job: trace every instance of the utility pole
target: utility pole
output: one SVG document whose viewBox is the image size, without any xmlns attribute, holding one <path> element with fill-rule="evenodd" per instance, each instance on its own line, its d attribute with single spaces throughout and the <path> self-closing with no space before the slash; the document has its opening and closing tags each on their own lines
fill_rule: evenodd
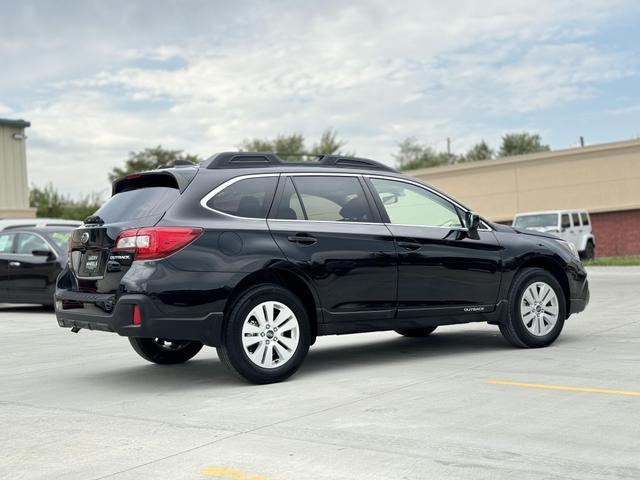
<svg viewBox="0 0 640 480">
<path fill-rule="evenodd" d="M 450 137 L 447 137 L 447 153 L 448 163 L 451 164 L 453 163 L 453 159 L 451 151 L 451 141 Z"/>
<path fill-rule="evenodd" d="M 580 146 L 583 147 L 585 146 L 584 137 L 582 136 L 580 136 Z"/>
</svg>

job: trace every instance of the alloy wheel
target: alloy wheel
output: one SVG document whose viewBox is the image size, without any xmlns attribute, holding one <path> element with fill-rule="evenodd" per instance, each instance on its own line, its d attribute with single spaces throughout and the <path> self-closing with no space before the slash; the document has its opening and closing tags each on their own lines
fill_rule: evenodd
<svg viewBox="0 0 640 480">
<path fill-rule="evenodd" d="M 546 283 L 538 281 L 531 284 L 524 290 L 521 300 L 520 307 L 520 313 L 522 321 L 528 331 L 535 336 L 543 336 L 548 334 L 554 327 L 558 320 L 559 313 L 558 298 L 553 288 Z"/>
<path fill-rule="evenodd" d="M 282 303 L 273 301 L 269 301 L 261 303 L 253 308 L 245 318 L 242 329 L 242 341 L 244 352 L 254 365 L 264 368 L 277 368 L 288 362 L 293 356 L 299 344 L 300 328 L 296 316 L 291 309 Z"/>
</svg>

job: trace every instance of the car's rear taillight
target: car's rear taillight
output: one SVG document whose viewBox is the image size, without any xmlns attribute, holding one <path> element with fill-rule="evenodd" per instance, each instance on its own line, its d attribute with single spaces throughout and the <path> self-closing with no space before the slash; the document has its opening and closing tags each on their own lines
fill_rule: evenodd
<svg viewBox="0 0 640 480">
<path fill-rule="evenodd" d="M 132 324 L 135 325 L 141 325 L 142 323 L 142 319 L 141 315 L 140 308 L 138 305 L 134 305 L 133 312 Z"/>
<path fill-rule="evenodd" d="M 120 233 L 116 241 L 114 251 L 133 251 L 135 255 L 135 260 L 147 260 L 164 258 L 174 253 L 183 248 L 198 238 L 203 232 L 202 228 L 182 227 L 149 227 L 138 229 L 126 230 Z"/>
</svg>

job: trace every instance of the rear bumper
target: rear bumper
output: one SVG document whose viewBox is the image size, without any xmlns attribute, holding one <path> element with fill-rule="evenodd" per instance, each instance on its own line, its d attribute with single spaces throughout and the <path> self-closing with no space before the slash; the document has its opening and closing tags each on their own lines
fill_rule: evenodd
<svg viewBox="0 0 640 480">
<path fill-rule="evenodd" d="M 175 340 L 189 340 L 198 341 L 210 346 L 219 346 L 221 341 L 223 312 L 210 313 L 202 317 L 169 317 L 160 312 L 148 296 L 139 294 L 126 294 L 115 300 L 115 296 L 57 290 L 55 296 L 55 309 L 58 325 L 64 328 L 75 328 L 113 332 L 121 336 L 151 338 L 156 337 Z M 134 304 L 139 307 L 142 319 L 141 325 L 132 325 Z"/>
</svg>

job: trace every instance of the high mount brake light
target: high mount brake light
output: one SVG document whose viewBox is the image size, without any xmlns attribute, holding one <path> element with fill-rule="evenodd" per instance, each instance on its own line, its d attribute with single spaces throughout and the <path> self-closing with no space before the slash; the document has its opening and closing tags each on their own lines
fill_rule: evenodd
<svg viewBox="0 0 640 480">
<path fill-rule="evenodd" d="M 199 237 L 203 232 L 202 228 L 182 227 L 150 227 L 138 229 L 126 230 L 120 233 L 116 241 L 114 251 L 133 251 L 136 260 L 147 260 L 164 258 L 187 246 Z"/>
</svg>

